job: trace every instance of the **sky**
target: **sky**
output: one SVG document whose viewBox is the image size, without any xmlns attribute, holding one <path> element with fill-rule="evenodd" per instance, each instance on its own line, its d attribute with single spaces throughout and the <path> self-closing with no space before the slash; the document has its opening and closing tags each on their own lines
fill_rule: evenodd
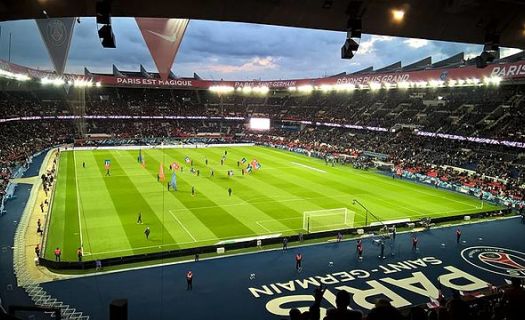
<svg viewBox="0 0 525 320">
<path fill-rule="evenodd" d="M 340 49 L 345 39 L 346 33 L 340 32 L 240 23 L 192 20 L 189 24 L 176 57 L 172 70 L 175 75 L 182 77 L 192 76 L 194 72 L 205 79 L 244 80 L 259 80 L 306 78 L 327 76 L 345 72 L 353 72 L 372 66 L 377 69 L 399 61 L 406 65 L 431 55 L 434 62 L 463 51 L 467 58 L 479 55 L 482 49 L 480 45 L 465 44 L 370 35 L 362 35 L 359 50 L 352 60 L 344 60 L 340 58 Z M 76 24 L 66 68 L 67 73 L 83 73 L 84 66 L 93 72 L 111 73 L 113 63 L 121 70 L 138 71 L 141 63 L 149 71 L 156 72 L 155 66 L 136 23 L 133 18 L 113 18 L 112 22 L 117 45 L 116 49 L 102 48 L 98 36 L 95 18 L 82 18 L 80 24 Z M 0 59 L 7 60 L 8 52 L 9 33 L 12 33 L 11 62 L 35 68 L 50 70 L 52 65 L 34 20 L 1 22 L 2 31 L 0 41 Z M 505 56 L 520 51 L 515 49 L 501 48 L 501 55 Z"/>
</svg>

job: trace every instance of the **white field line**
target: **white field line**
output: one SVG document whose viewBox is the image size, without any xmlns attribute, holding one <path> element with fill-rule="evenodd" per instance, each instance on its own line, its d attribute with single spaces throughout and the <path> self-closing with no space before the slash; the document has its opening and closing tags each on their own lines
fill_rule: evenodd
<svg viewBox="0 0 525 320">
<path fill-rule="evenodd" d="M 80 197 L 78 179 L 79 181 L 77 174 L 77 165 L 75 151 L 73 150 L 74 165 L 75 179 L 76 186 L 77 206 L 77 210 L 79 225 L 80 245 L 82 252 L 83 250 L 83 244 L 82 227 L 80 210 L 81 208 Z"/>
<path fill-rule="evenodd" d="M 221 207 L 228 207 L 248 205 L 267 203 L 275 203 L 290 202 L 310 200 L 321 199 L 326 199 L 326 197 L 321 196 L 319 197 L 295 198 L 291 198 L 279 200 L 265 201 L 246 201 L 238 203 L 221 205 L 221 204 L 213 206 L 206 206 L 189 208 L 177 209 L 173 209 L 174 212 L 181 211 L 188 211 L 204 209 L 209 209 Z M 330 196 L 330 198 L 349 198 L 349 202 L 354 197 L 351 195 L 341 195 L 339 196 Z"/>
<path fill-rule="evenodd" d="M 265 227 L 258 221 L 256 221 L 257 226 L 258 225 L 267 232 L 272 232 L 271 230 Z"/>
<path fill-rule="evenodd" d="M 478 208 L 478 206 L 462 201 L 450 198 L 445 196 L 433 194 L 422 190 L 416 184 L 417 182 L 409 180 L 403 179 L 402 181 L 408 182 L 413 184 L 415 185 L 409 185 L 409 189 L 413 190 L 413 191 L 427 195 L 436 198 L 440 198 L 444 199 L 465 205 L 470 206 L 468 207 Z M 395 183 L 393 183 L 385 179 L 386 180 L 380 182 L 383 183 L 395 186 L 399 186 L 399 184 Z M 361 176 L 365 176 L 365 174 L 363 173 L 354 172 L 354 174 Z M 340 168 L 337 167 L 334 169 L 338 170 L 342 170 L 344 169 Z M 428 188 L 430 186 L 423 185 L 422 188 L 426 187 Z M 437 190 L 444 191 L 443 189 L 439 189 Z M 379 178 L 379 176 L 376 177 Z M 458 195 L 460 195 L 459 192 Z"/>
<path fill-rule="evenodd" d="M 323 173 L 327 173 L 326 171 L 309 166 L 301 163 L 295 162 L 290 162 L 298 166 L 299 166 L 318 172 Z"/>
<path fill-rule="evenodd" d="M 108 274 L 121 273 L 139 270 L 164 267 L 182 264 L 189 264 L 194 263 L 194 259 L 185 259 L 187 260 L 161 263 L 154 263 L 149 265 L 111 270 L 94 273 L 90 273 L 64 276 L 63 274 L 55 274 L 61 277 L 57 279 L 40 281 L 41 283 L 45 283 L 53 281 L 61 281 L 76 278 L 97 277 L 103 274 Z M 281 248 L 271 248 L 260 251 L 253 251 L 221 255 L 200 259 L 203 261 L 207 260 L 226 259 L 239 256 L 243 256 L 263 254 L 268 252 L 281 251 Z M 511 216 L 509 217 L 501 217 L 494 220 L 484 220 L 465 222 L 447 225 L 442 225 L 434 227 L 433 229 L 442 229 L 457 225 L 467 225 L 485 223 L 496 221 L 512 219 L 516 219 L 521 216 Z M 326 245 L 326 242 L 320 242 L 318 243 L 310 243 L 295 245 L 293 245 L 289 248 L 301 247 L 301 248 L 305 247 L 322 246 Z M 342 242 L 354 241 L 359 238 L 363 239 L 372 237 L 366 234 L 364 236 L 358 237 L 352 237 L 347 239 L 343 239 Z M 399 231 L 398 234 L 413 233 L 413 230 L 408 230 L 406 231 Z"/>
<path fill-rule="evenodd" d="M 168 210 L 169 212 L 172 216 L 177 222 L 184 230 L 193 240 L 195 242 L 197 242 L 196 238 L 193 236 L 185 226 L 177 217 L 171 210 Z"/>
<path fill-rule="evenodd" d="M 440 198 L 459 203 L 475 208 L 480 208 L 476 205 L 473 205 L 469 203 L 444 196 L 429 193 L 421 190 L 416 185 L 408 187 L 412 190 L 424 194 L 437 198 Z M 287 152 L 283 150 L 276 150 L 268 148 L 269 151 L 280 154 L 285 153 L 289 155 L 290 157 L 302 160 L 304 160 L 304 155 L 295 154 L 291 152 Z M 347 172 L 351 171 L 340 166 L 334 167 L 330 169 L 333 169 Z M 358 172 L 357 170 L 352 170 L 351 173 L 360 176 L 367 176 L 367 174 Z M 399 186 L 399 184 L 390 182 L 386 180 L 380 182 L 388 184 L 395 186 Z M 307 159 L 312 160 L 308 156 Z M 368 177 L 373 176 L 369 174 Z M 295 162 L 291 163 L 299 164 Z M 406 179 L 401 181 L 407 181 Z M 414 183 L 416 182 L 408 181 L 410 182 Z M 380 176 L 375 176 L 378 178 Z M 304 165 L 298 164 L 302 166 Z M 438 189 L 441 190 L 443 189 Z"/>
</svg>

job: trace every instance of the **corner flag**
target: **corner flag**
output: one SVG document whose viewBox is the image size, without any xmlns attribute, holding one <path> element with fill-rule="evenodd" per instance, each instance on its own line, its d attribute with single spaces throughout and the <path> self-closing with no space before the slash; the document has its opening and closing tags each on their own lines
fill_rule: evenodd
<svg viewBox="0 0 525 320">
<path fill-rule="evenodd" d="M 159 179 L 162 181 L 166 180 L 165 179 L 164 171 L 162 163 L 160 164 L 159 173 Z"/>
</svg>

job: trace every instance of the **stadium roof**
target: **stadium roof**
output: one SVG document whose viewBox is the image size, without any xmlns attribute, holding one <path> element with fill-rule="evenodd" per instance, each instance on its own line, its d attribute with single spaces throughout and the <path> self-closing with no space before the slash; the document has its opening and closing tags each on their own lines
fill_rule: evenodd
<svg viewBox="0 0 525 320">
<path fill-rule="evenodd" d="M 363 33 L 483 44 L 487 30 L 500 35 L 501 46 L 525 48 L 525 2 L 518 0 L 451 0 L 447 1 L 395 0 L 388 1 L 384 0 L 245 0 L 241 1 L 233 0 L 153 0 L 149 1 L 137 0 L 112 0 L 111 15 L 117 17 L 164 17 L 243 22 L 330 30 L 347 31 L 348 12 L 354 12 L 362 17 Z M 55 0 L 51 1 L 5 0 L 0 3 L 0 20 L 35 19 L 50 17 L 79 17 L 96 15 L 96 0 Z M 391 14 L 394 9 L 404 10 L 403 21 L 394 21 Z"/>
</svg>

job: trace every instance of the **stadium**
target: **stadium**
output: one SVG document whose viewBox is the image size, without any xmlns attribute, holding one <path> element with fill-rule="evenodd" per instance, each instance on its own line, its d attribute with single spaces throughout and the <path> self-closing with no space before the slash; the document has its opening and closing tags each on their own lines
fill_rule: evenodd
<svg viewBox="0 0 525 320">
<path fill-rule="evenodd" d="M 161 0 L 153 9 L 140 1 L 80 1 L 78 6 L 59 0 L 0 4 L 0 44 L 5 43 L 1 29 L 8 30 L 7 56 L 0 59 L 0 167 L 2 178 L 0 185 L 0 319 L 247 319 L 520 319 L 525 301 L 525 151 L 525 42 L 520 1 L 451 1 L 447 4 L 371 1 L 248 1 L 240 6 L 233 1 L 186 1 L 177 8 Z M 253 49 L 233 38 L 230 50 L 243 57 L 249 52 L 280 51 L 279 45 L 267 48 L 262 29 L 271 24 L 275 33 L 301 35 L 328 44 L 321 32 L 334 32 L 341 40 L 340 59 L 357 61 L 353 71 L 340 71 L 333 61 L 333 74 L 318 76 L 313 52 L 291 51 L 288 46 L 302 43 L 297 37 L 288 38 L 282 58 L 256 57 L 233 66 L 218 63 L 226 49 L 209 47 L 200 59 L 191 46 L 208 19 L 217 33 L 223 25 L 229 37 L 243 37 L 249 25 L 262 35 Z M 431 57 L 420 46 L 436 39 L 443 48 L 450 43 L 461 52 Z M 373 49 L 374 43 L 389 43 L 397 40 L 408 45 L 404 51 Z M 373 63 L 385 55 L 389 64 L 361 66 L 371 55 Z M 278 67 L 288 54 L 303 64 Z M 75 38 L 95 40 L 99 52 Z M 205 76 L 198 70 L 216 70 L 220 76 Z M 42 48 L 43 55 L 15 47 Z M 178 76 L 181 71 L 191 70 L 192 76 Z M 379 36 L 366 41 L 365 33 Z M 406 64 L 406 56 L 418 58 Z M 122 30 L 134 35 L 127 40 Z M 147 53 L 147 60 L 134 50 Z"/>
</svg>

